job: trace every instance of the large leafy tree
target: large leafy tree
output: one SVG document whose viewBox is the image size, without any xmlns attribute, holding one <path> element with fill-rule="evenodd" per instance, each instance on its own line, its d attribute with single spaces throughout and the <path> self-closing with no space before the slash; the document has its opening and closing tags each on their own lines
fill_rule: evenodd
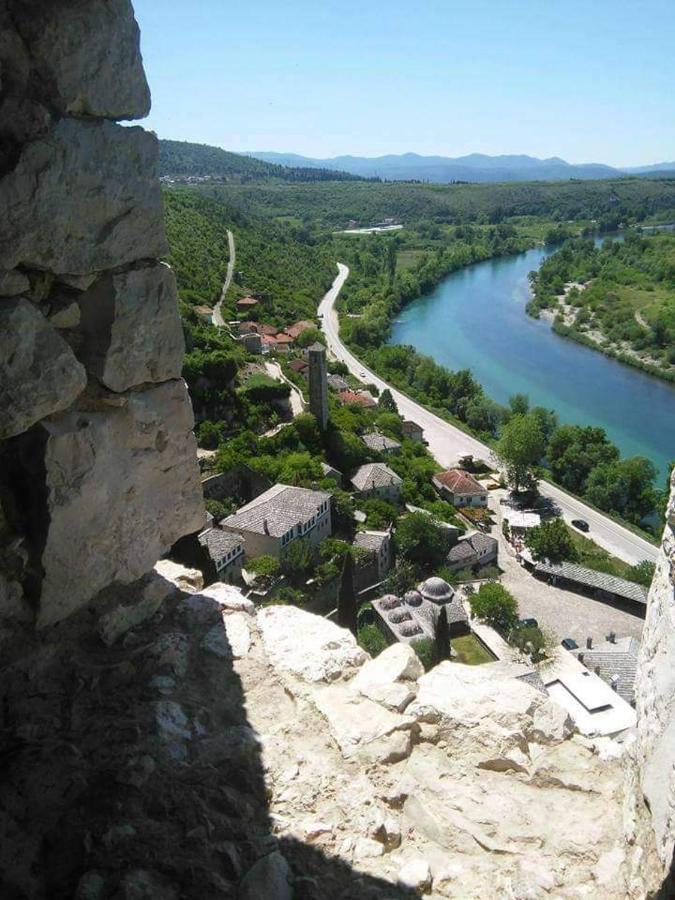
<svg viewBox="0 0 675 900">
<path fill-rule="evenodd" d="M 530 530 L 527 535 L 526 540 L 527 545 L 531 551 L 534 559 L 539 560 L 547 559 L 551 562 L 556 563 L 564 561 L 575 561 L 578 557 L 578 553 L 571 535 L 564 521 L 558 517 L 543 523 L 539 526 Z"/>
<path fill-rule="evenodd" d="M 604 429 L 598 427 L 571 425 L 563 425 L 556 429 L 550 438 L 546 454 L 553 476 L 558 482 L 569 490 L 578 493 L 584 490 L 589 475 L 597 466 L 615 461 L 619 456 L 619 450 L 608 439 Z"/>
<path fill-rule="evenodd" d="M 435 566 L 441 565 L 444 561 L 450 548 L 452 538 L 450 530 L 437 523 L 431 516 L 421 512 L 414 512 L 400 520 L 395 533 L 395 541 L 398 552 L 403 559 L 415 564 L 425 564 Z"/>
<path fill-rule="evenodd" d="M 517 492 L 522 488 L 533 488 L 536 484 L 535 469 L 544 454 L 545 448 L 544 436 L 538 419 L 530 415 L 517 414 L 512 416 L 503 427 L 501 436 L 497 444 L 496 455 L 506 471 L 509 482 Z"/>
<path fill-rule="evenodd" d="M 655 466 L 645 457 L 633 457 L 623 460 L 619 460 L 596 467 L 589 475 L 584 496 L 592 503 L 604 510 L 615 512 L 634 522 L 638 523 L 653 510 L 656 502 L 656 492 L 654 488 Z"/>
<path fill-rule="evenodd" d="M 518 608 L 516 599 L 500 584 L 496 582 L 489 582 L 482 585 L 478 592 L 472 595 L 469 602 L 474 616 L 504 634 L 508 634 L 518 621 Z"/>
</svg>

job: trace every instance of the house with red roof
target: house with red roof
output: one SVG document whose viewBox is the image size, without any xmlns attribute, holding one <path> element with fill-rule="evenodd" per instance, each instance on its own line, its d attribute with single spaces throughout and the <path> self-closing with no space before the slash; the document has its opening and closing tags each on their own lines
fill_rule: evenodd
<svg viewBox="0 0 675 900">
<path fill-rule="evenodd" d="M 289 336 L 295 340 L 305 331 L 316 328 L 316 325 L 312 322 L 308 320 L 302 320 L 286 328 L 285 331 Z"/>
<path fill-rule="evenodd" d="M 236 301 L 236 305 L 238 309 L 243 310 L 249 309 L 255 307 L 260 302 L 255 298 L 250 296 L 246 296 L 248 297 L 241 298 Z"/>
<path fill-rule="evenodd" d="M 458 468 L 454 468 L 437 473 L 431 480 L 441 496 L 457 507 L 486 507 L 488 502 L 488 490 L 476 480 L 470 473 Z"/>
<path fill-rule="evenodd" d="M 346 390 L 338 393 L 338 398 L 342 405 L 355 404 L 362 406 L 365 408 L 373 408 L 377 405 L 375 400 L 368 391 L 358 391 Z"/>
</svg>

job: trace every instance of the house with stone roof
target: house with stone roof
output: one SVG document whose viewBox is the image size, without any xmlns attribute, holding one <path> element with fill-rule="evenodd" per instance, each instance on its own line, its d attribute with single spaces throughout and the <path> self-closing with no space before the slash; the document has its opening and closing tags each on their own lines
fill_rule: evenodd
<svg viewBox="0 0 675 900">
<path fill-rule="evenodd" d="M 276 484 L 231 515 L 222 520 L 221 527 L 246 538 L 246 550 L 248 558 L 265 555 L 279 559 L 293 542 L 304 539 L 316 546 L 332 534 L 330 494 L 326 492 L 288 485 Z"/>
<path fill-rule="evenodd" d="M 557 564 L 545 560 L 534 563 L 533 571 L 535 575 L 554 584 L 567 585 L 573 590 L 612 602 L 645 617 L 648 592 L 646 587 L 619 577 L 589 569 L 579 565 L 565 561 Z"/>
<path fill-rule="evenodd" d="M 419 442 L 424 442 L 424 433 L 423 429 L 419 424 L 412 420 L 404 420 L 402 423 L 402 432 L 405 437 L 411 440 Z"/>
<path fill-rule="evenodd" d="M 253 308 L 258 305 L 259 301 L 255 298 L 250 296 L 246 296 L 248 297 L 241 298 L 236 301 L 236 305 L 239 310 L 248 310 Z"/>
<path fill-rule="evenodd" d="M 488 490 L 482 485 L 469 473 L 462 469 L 454 468 L 437 473 L 431 481 L 441 496 L 457 507 L 486 507 L 488 502 Z"/>
<path fill-rule="evenodd" d="M 234 583 L 240 580 L 243 566 L 245 546 L 245 540 L 241 535 L 216 527 L 212 527 L 201 532 L 198 536 L 198 543 L 205 551 L 206 558 L 203 565 L 198 567 L 202 570 L 206 584 L 216 581 Z"/>
<path fill-rule="evenodd" d="M 388 531 L 371 531 L 357 532 L 353 544 L 354 546 L 373 554 L 376 562 L 377 574 L 377 580 L 380 581 L 384 578 L 391 568 L 393 560 L 393 552 L 391 538 L 391 533 Z"/>
<path fill-rule="evenodd" d="M 610 635 L 606 641 L 594 645 L 590 639 L 586 648 L 573 651 L 577 658 L 588 670 L 593 672 L 601 678 L 627 702 L 634 706 L 634 694 L 640 644 L 639 639 L 629 636 L 620 638 Z"/>
<path fill-rule="evenodd" d="M 468 616 L 464 607 L 452 587 L 441 578 L 431 577 L 400 598 L 394 595 L 386 595 L 372 601 L 375 622 L 389 643 L 399 642 L 411 644 L 423 639 L 433 640 L 441 607 L 445 607 L 451 638 L 470 632 Z"/>
<path fill-rule="evenodd" d="M 490 536 L 479 532 L 475 532 L 461 537 L 448 553 L 446 564 L 448 569 L 452 572 L 467 568 L 481 567 L 497 562 L 498 556 L 498 541 Z"/>
<path fill-rule="evenodd" d="M 298 374 L 307 377 L 307 371 L 309 367 L 309 364 L 307 360 L 302 358 L 298 358 L 291 360 L 288 364 L 289 368 Z"/>
<path fill-rule="evenodd" d="M 400 502 L 402 480 L 396 473 L 383 463 L 375 462 L 363 465 L 357 470 L 351 480 L 353 488 L 365 499 L 379 499 L 395 503 Z"/>
<path fill-rule="evenodd" d="M 347 391 L 349 388 L 348 382 L 341 376 L 337 374 L 328 374 L 327 379 L 328 386 L 334 391 L 339 392 Z"/>
<path fill-rule="evenodd" d="M 395 454 L 399 452 L 401 448 L 401 444 L 385 435 L 378 432 L 373 432 L 362 435 L 361 439 L 368 449 L 376 453 L 387 456 Z"/>
</svg>

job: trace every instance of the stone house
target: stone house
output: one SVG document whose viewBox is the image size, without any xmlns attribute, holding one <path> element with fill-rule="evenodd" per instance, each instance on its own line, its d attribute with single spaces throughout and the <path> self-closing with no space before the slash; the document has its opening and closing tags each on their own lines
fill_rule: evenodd
<svg viewBox="0 0 675 900">
<path fill-rule="evenodd" d="M 242 535 L 246 540 L 246 551 L 249 558 L 266 555 L 279 559 L 293 542 L 303 538 L 316 546 L 332 534 L 330 493 L 282 484 L 277 484 L 220 522 L 223 529 Z"/>
<path fill-rule="evenodd" d="M 356 547 L 373 553 L 376 561 L 376 571 L 377 581 L 383 580 L 391 568 L 393 560 L 393 551 L 391 539 L 391 533 L 388 531 L 363 531 L 356 534 L 353 544 Z"/>
<path fill-rule="evenodd" d="M 198 566 L 204 575 L 205 584 L 209 584 L 215 581 L 234 583 L 240 581 L 244 558 L 244 548 L 245 540 L 239 535 L 216 527 L 207 529 L 198 535 L 198 542 L 203 551 L 204 562 Z"/>
<path fill-rule="evenodd" d="M 343 392 L 349 390 L 348 382 L 341 376 L 337 374 L 329 374 L 327 377 L 328 386 L 333 390 L 337 392 Z"/>
<path fill-rule="evenodd" d="M 447 557 L 447 568 L 452 572 L 467 568 L 481 567 L 497 562 L 498 556 L 498 542 L 494 537 L 476 532 L 462 537 L 450 550 Z"/>
<path fill-rule="evenodd" d="M 376 462 L 363 465 L 357 470 L 352 479 L 352 487 L 365 499 L 379 499 L 398 504 L 401 498 L 402 479 L 385 464 Z"/>
<path fill-rule="evenodd" d="M 343 475 L 339 470 L 327 463 L 321 461 L 321 467 L 324 478 L 328 478 L 334 481 L 338 487 L 342 487 L 343 481 Z"/>
<path fill-rule="evenodd" d="M 488 490 L 482 485 L 469 473 L 461 469 L 447 469 L 433 476 L 432 482 L 441 496 L 457 507 L 487 507 L 488 501 Z"/>
<path fill-rule="evenodd" d="M 393 455 L 399 452 L 401 448 L 400 443 L 378 432 L 374 432 L 362 435 L 362 440 L 369 450 L 385 456 Z"/>
<path fill-rule="evenodd" d="M 404 420 L 402 423 L 402 432 L 405 437 L 411 440 L 419 442 L 424 442 L 424 435 L 423 428 L 415 422 L 411 420 Z"/>
</svg>

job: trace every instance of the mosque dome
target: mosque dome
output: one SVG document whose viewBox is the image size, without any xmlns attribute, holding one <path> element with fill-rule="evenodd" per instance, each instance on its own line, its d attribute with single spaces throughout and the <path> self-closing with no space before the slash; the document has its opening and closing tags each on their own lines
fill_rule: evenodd
<svg viewBox="0 0 675 900">
<path fill-rule="evenodd" d="M 454 591 L 450 585 L 444 580 L 439 577 L 430 577 L 419 586 L 418 590 L 423 598 L 437 604 L 442 604 L 451 602 L 454 596 Z"/>
</svg>

